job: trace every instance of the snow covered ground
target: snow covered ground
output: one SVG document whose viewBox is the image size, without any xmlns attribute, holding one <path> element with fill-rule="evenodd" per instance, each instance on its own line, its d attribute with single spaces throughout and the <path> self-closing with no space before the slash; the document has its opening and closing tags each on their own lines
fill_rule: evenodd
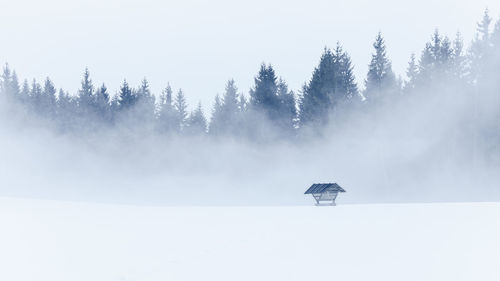
<svg viewBox="0 0 500 281">
<path fill-rule="evenodd" d="M 249 280 L 427 280 L 500 280 L 500 203 L 397 204 L 391 205 L 340 205 L 336 207 L 154 207 L 94 204 L 6 198 L 0 200 L 0 280 L 11 281 L 102 281 Z"/>
</svg>

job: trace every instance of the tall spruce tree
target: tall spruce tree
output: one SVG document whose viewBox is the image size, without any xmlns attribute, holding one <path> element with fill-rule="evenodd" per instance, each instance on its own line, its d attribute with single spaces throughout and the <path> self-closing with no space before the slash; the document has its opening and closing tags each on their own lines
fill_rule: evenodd
<svg viewBox="0 0 500 281">
<path fill-rule="evenodd" d="M 34 113 L 39 114 L 43 114 L 43 108 L 40 107 L 41 104 L 43 104 L 42 88 L 40 84 L 34 79 L 33 79 L 30 92 L 30 107 Z"/>
<path fill-rule="evenodd" d="M 80 88 L 78 93 L 79 101 L 79 106 L 82 111 L 83 114 L 86 115 L 90 114 L 93 110 L 92 110 L 94 106 L 94 87 L 91 79 L 90 78 L 90 74 L 88 68 L 85 68 L 84 74 L 83 78 L 81 82 L 81 88 Z"/>
<path fill-rule="evenodd" d="M 416 60 L 415 54 L 413 52 L 410 57 L 410 61 L 408 62 L 408 66 L 406 72 L 407 79 L 404 85 L 404 92 L 407 93 L 412 92 L 416 87 L 416 82 L 418 74 L 418 66 Z"/>
<path fill-rule="evenodd" d="M 246 111 L 247 110 L 248 102 L 244 95 L 242 94 L 239 95 L 238 106 L 239 112 L 242 113 Z"/>
<path fill-rule="evenodd" d="M 453 51 L 452 68 L 452 74 L 455 79 L 456 80 L 464 82 L 463 79 L 466 76 L 467 72 L 466 68 L 467 64 L 466 57 L 465 59 L 464 52 L 464 44 L 462 36 L 460 32 L 457 32 L 455 38 L 453 42 L 452 53 Z"/>
<path fill-rule="evenodd" d="M 250 92 L 250 103 L 253 110 L 264 113 L 270 120 L 275 120 L 278 116 L 279 100 L 277 94 L 277 77 L 273 68 L 271 65 L 262 64 L 258 74 L 254 80 L 255 85 Z"/>
<path fill-rule="evenodd" d="M 95 109 L 100 119 L 101 120 L 105 123 L 110 123 L 112 119 L 111 110 L 110 100 L 110 96 L 104 83 L 96 90 L 95 103 Z"/>
<path fill-rule="evenodd" d="M 57 91 L 54 85 L 51 80 L 47 77 L 45 81 L 43 90 L 41 94 L 40 101 L 39 99 L 40 104 L 37 105 L 41 110 L 45 116 L 51 118 L 55 117 L 56 111 L 56 95 Z"/>
<path fill-rule="evenodd" d="M 237 115 L 239 110 L 238 105 L 238 92 L 237 94 L 238 89 L 236 86 L 235 81 L 232 79 L 228 81 L 226 85 L 225 92 L 222 99 L 222 111 L 225 116 L 223 117 L 228 120 L 233 120 L 235 119 Z"/>
<path fill-rule="evenodd" d="M 349 54 L 343 50 L 341 45 L 338 41 L 335 50 L 335 56 L 338 66 L 339 73 L 337 82 L 340 86 L 339 90 L 337 90 L 335 98 L 338 101 L 334 103 L 335 106 L 343 102 L 349 101 L 358 95 L 358 88 L 355 79 L 353 67 Z"/>
<path fill-rule="evenodd" d="M 490 39 L 490 27 L 492 20 L 489 14 L 488 8 L 484 13 L 481 21 L 477 24 L 476 37 L 473 41 L 470 47 L 469 54 L 468 53 L 470 64 L 469 79 L 473 84 L 477 84 L 486 75 L 488 75 L 488 71 L 486 65 L 489 64 L 488 60 L 493 57 L 492 52 L 493 51 Z"/>
<path fill-rule="evenodd" d="M 431 42 L 427 42 L 420 58 L 418 72 L 418 78 L 416 82 L 417 88 L 426 89 L 422 92 L 428 92 L 429 87 L 443 86 L 443 84 L 455 75 L 453 68 L 455 57 L 455 51 L 448 37 L 440 35 L 439 31 L 436 29 L 431 38 Z"/>
<path fill-rule="evenodd" d="M 20 88 L 16 72 L 11 70 L 8 64 L 5 64 L 4 69 L 3 67 L 3 72 L 0 78 L 0 96 L 8 101 L 19 100 Z"/>
<path fill-rule="evenodd" d="M 221 135 L 236 134 L 236 130 L 238 130 L 238 126 L 241 113 L 239 108 L 238 91 L 235 83 L 233 78 L 226 83 L 225 91 L 221 100 L 217 94 L 215 103 L 213 115 L 211 120 L 210 129 L 210 133 L 214 135 Z"/>
<path fill-rule="evenodd" d="M 203 110 L 201 105 L 200 101 L 197 107 L 194 111 L 190 113 L 188 120 L 187 119 L 186 133 L 190 135 L 203 135 L 206 133 L 207 127 L 207 121 L 204 115 Z"/>
<path fill-rule="evenodd" d="M 119 94 L 119 106 L 120 110 L 126 110 L 131 108 L 135 105 L 137 101 L 137 97 L 132 88 L 130 88 L 128 82 L 124 80 L 120 89 Z"/>
<path fill-rule="evenodd" d="M 78 107 L 78 102 L 76 98 L 72 97 L 66 92 L 60 89 L 57 96 L 57 102 L 56 113 L 59 129 L 64 132 L 82 129 L 76 126 L 75 113 Z"/>
<path fill-rule="evenodd" d="M 280 128 L 286 132 L 291 133 L 295 129 L 297 116 L 296 100 L 293 91 L 290 91 L 286 82 L 280 78 L 278 82 L 278 88 L 277 92 L 278 98 L 280 102 L 279 111 L 279 117 L 278 124 Z"/>
<path fill-rule="evenodd" d="M 181 133 L 185 126 L 186 128 L 186 122 L 188 117 L 187 104 L 184 94 L 181 88 L 179 90 L 175 98 L 174 105 L 174 107 L 176 111 L 177 117 L 177 121 L 179 125 L 178 129 Z"/>
<path fill-rule="evenodd" d="M 352 63 L 348 54 L 344 51 L 338 42 L 334 53 L 326 47 L 320 59 L 319 65 L 314 69 L 311 80 L 302 87 L 302 95 L 299 102 L 299 118 L 301 126 L 324 126 L 328 121 L 331 114 L 337 110 L 339 105 L 347 103 L 358 94 L 358 90 L 353 73 Z"/>
<path fill-rule="evenodd" d="M 375 102 L 384 98 L 384 95 L 394 94 L 397 86 L 395 75 L 392 69 L 392 63 L 387 57 L 385 41 L 380 32 L 377 35 L 373 44 L 375 51 L 372 55 L 367 76 L 365 83 L 366 88 L 364 94 L 368 101 Z"/>
<path fill-rule="evenodd" d="M 179 126 L 177 118 L 177 114 L 173 104 L 172 96 L 173 92 L 169 83 L 160 96 L 160 100 L 158 116 L 157 125 L 159 131 L 164 134 L 170 134 L 178 132 Z"/>
<path fill-rule="evenodd" d="M 219 95 L 217 94 L 214 100 L 214 104 L 212 108 L 211 117 L 209 125 L 209 133 L 212 135 L 219 135 L 223 133 L 224 133 L 223 127 L 223 121 L 224 123 L 223 117 L 222 102 Z"/>
<path fill-rule="evenodd" d="M 154 123 L 155 115 L 155 107 L 156 105 L 155 100 L 155 96 L 151 92 L 149 85 L 149 83 L 145 77 L 136 92 L 137 98 L 137 102 L 135 108 L 135 112 L 137 120 L 143 126 L 151 127 Z"/>
<path fill-rule="evenodd" d="M 30 88 L 29 83 L 27 79 L 24 79 L 20 92 L 20 100 L 23 106 L 26 108 L 30 100 Z"/>
</svg>

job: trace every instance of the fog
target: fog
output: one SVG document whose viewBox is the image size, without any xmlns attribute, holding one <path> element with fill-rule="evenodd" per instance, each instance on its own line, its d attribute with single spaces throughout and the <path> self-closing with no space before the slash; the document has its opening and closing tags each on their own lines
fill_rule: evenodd
<svg viewBox="0 0 500 281">
<path fill-rule="evenodd" d="M 369 84 L 358 83 L 359 91 L 352 96 L 342 92 L 346 97 L 334 96 L 335 100 L 327 115 L 328 123 L 311 125 L 302 120 L 290 127 L 293 132 L 281 131 L 281 116 L 256 101 L 260 78 L 269 70 L 263 65 L 249 94 L 243 90 L 244 97 L 250 95 L 249 110 L 245 112 L 246 123 L 233 123 L 231 134 L 211 135 L 212 126 L 198 134 L 165 134 L 155 129 L 155 122 L 161 122 L 161 109 L 166 103 L 157 101 L 156 119 L 148 123 L 143 117 L 150 113 L 138 105 L 120 109 L 126 101 L 121 94 L 118 100 L 106 100 L 105 104 L 117 112 L 110 124 L 101 127 L 83 102 L 82 93 L 75 108 L 84 112 L 81 120 L 77 112 L 47 113 L 61 108 L 64 92 L 57 97 L 57 106 L 15 101 L 2 97 L 0 111 L 0 196 L 5 196 L 147 205 L 300 205 L 313 203 L 302 193 L 314 182 L 336 182 L 348 191 L 337 198 L 339 203 L 392 203 L 415 202 L 492 201 L 500 200 L 500 87 L 497 80 L 500 43 L 488 37 L 499 39 L 500 21 L 484 39 L 477 39 L 460 52 L 453 48 L 453 59 L 447 59 L 440 65 L 440 58 L 427 65 L 425 49 L 419 60 L 418 86 L 413 87 L 411 77 L 402 82 L 395 81 L 390 62 L 386 63 L 387 75 L 382 77 L 393 84 L 370 91 Z M 318 67 L 311 77 L 312 67 L 303 79 L 308 85 L 302 91 L 277 93 L 282 85 L 274 86 L 273 98 L 295 97 L 293 108 L 302 110 L 295 118 L 304 118 L 304 101 L 308 93 L 314 90 L 313 84 Z M 74 130 L 61 129 L 60 121 L 77 120 Z M 438 47 L 451 52 L 446 40 L 435 33 L 440 42 Z M 38 98 L 36 82 L 25 98 Z M 330 55 L 345 59 L 344 53 L 329 53 L 326 49 L 321 61 Z M 248 129 L 252 137 L 236 135 L 241 129 Z M 429 43 L 427 51 L 434 52 L 435 46 Z M 140 88 L 129 93 L 139 97 Z M 50 97 L 56 105 L 55 89 Z M 98 95 L 90 91 L 89 98 Z M 476 46 L 484 46 L 492 53 Z"/>
<path fill-rule="evenodd" d="M 135 136 L 118 131 L 85 137 L 58 134 L 41 126 L 33 125 L 33 120 L 16 122 L 2 118 L 0 195 L 7 196 L 130 204 L 161 205 L 292 205 L 313 203 L 303 193 L 312 182 L 337 182 L 348 191 L 337 200 L 342 203 L 423 202 L 456 201 L 495 201 L 500 199 L 498 153 L 495 161 L 481 151 L 476 152 L 468 132 L 463 133 L 468 114 L 464 101 L 444 107 L 438 99 L 428 104 L 412 101 L 413 108 L 408 108 L 406 101 L 387 109 L 378 109 L 375 121 L 372 114 L 356 113 L 348 124 L 331 126 L 324 135 L 310 135 L 301 141 L 280 140 L 274 143 L 261 144 L 227 138 L 211 139 L 204 137 L 176 137 L 166 139 L 159 135 Z"/>
</svg>

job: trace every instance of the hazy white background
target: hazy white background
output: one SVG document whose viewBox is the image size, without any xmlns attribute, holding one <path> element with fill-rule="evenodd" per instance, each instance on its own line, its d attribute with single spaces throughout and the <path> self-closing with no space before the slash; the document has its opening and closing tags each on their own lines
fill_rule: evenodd
<svg viewBox="0 0 500 281">
<path fill-rule="evenodd" d="M 371 1 L 358 0 L 346 1 L 271 1 L 265 0 L 243 1 L 215 0 L 211 1 L 193 0 L 174 1 L 132 0 L 49 0 L 45 1 L 27 0 L 9 1 L 1 0 L 0 15 L 0 63 L 9 62 L 19 73 L 22 79 L 34 77 L 41 80 L 49 75 L 57 85 L 73 93 L 77 90 L 85 66 L 89 67 L 96 83 L 106 82 L 111 92 L 115 93 L 124 77 L 135 86 L 144 76 L 149 79 L 156 95 L 170 82 L 174 88 L 183 87 L 192 106 L 201 99 L 207 112 L 216 93 L 222 93 L 226 79 L 234 78 L 242 91 L 247 93 L 261 62 L 272 62 L 279 74 L 288 81 L 292 89 L 297 90 L 310 76 L 324 46 L 333 46 L 339 40 L 352 57 L 358 82 L 363 82 L 372 49 L 372 42 L 377 32 L 382 30 L 387 42 L 389 55 L 398 74 L 403 74 L 411 52 L 419 53 L 436 27 L 443 33 L 452 36 L 460 29 L 467 43 L 473 38 L 475 23 L 479 21 L 485 8 L 489 8 L 493 18 L 497 19 L 500 12 L 500 2 L 491 0 L 463 1 L 397 1 L 393 0 Z"/>
</svg>

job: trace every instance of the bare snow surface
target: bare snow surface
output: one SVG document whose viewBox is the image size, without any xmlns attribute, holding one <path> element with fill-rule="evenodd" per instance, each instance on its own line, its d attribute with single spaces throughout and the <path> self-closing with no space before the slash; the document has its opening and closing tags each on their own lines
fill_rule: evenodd
<svg viewBox="0 0 500 281">
<path fill-rule="evenodd" d="M 253 280 L 427 280 L 500 280 L 500 203 L 415 204 L 387 205 L 342 205 L 334 207 L 155 207 L 110 205 L 4 198 L 0 202 L 0 280 L 13 281 L 98 281 Z"/>
</svg>

